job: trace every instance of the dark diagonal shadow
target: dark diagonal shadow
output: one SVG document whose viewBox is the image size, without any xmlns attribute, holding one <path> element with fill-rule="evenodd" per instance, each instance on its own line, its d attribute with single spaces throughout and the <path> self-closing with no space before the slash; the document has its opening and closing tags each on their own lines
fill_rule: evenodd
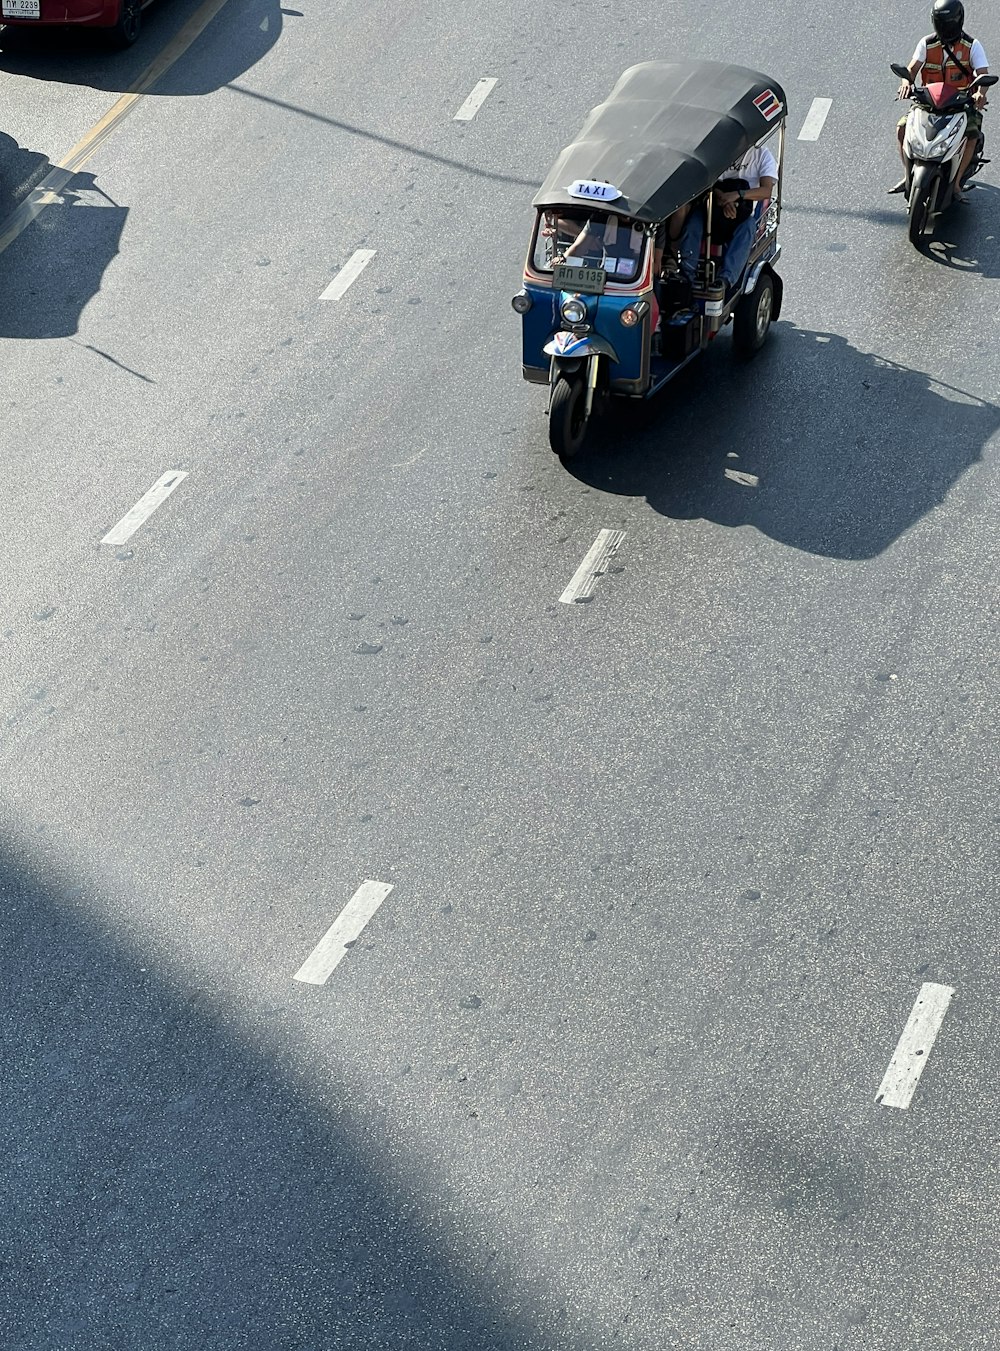
<svg viewBox="0 0 1000 1351">
<path fill-rule="evenodd" d="M 109 353 L 89 343 L 80 343 L 76 338 L 71 338 L 70 341 L 113 365 L 127 374 L 131 375 L 148 384 L 156 384 L 154 380 L 124 363 Z"/>
<path fill-rule="evenodd" d="M 782 215 L 794 215 L 817 216 L 834 219 L 857 220 L 899 227 L 905 238 L 906 224 L 905 206 L 902 211 L 876 207 L 860 208 L 829 206 L 818 207 L 782 202 Z"/>
<path fill-rule="evenodd" d="M 475 176 L 498 182 L 510 184 L 535 190 L 538 186 L 538 180 L 526 179 L 496 171 L 488 170 L 393 139 L 350 123 L 345 122 L 231 83 L 228 87 L 232 92 L 275 107 L 346 133 L 431 162 Z"/>
<path fill-rule="evenodd" d="M 706 519 L 727 527 L 751 526 L 780 543 L 815 555 L 854 560 L 875 558 L 942 502 L 1000 427 L 1000 408 L 918 371 L 855 348 L 840 335 L 814 332 L 780 322 L 759 356 L 745 365 L 735 359 L 726 335 L 658 398 L 636 408 L 613 402 L 607 417 L 595 427 L 590 453 L 569 465 L 575 477 L 603 492 L 645 498 L 655 511 L 675 519 Z"/>
<path fill-rule="evenodd" d="M 502 1351 L 550 1346 L 547 1339 L 501 1306 L 493 1283 L 468 1260 L 428 1179 L 382 1157 L 372 1138 L 361 1138 L 356 1108 L 319 1109 L 306 1101 L 279 1059 L 296 1060 L 291 1032 L 267 1038 L 268 1052 L 253 1044 L 262 1035 L 224 1024 L 216 991 L 180 986 L 158 970 L 152 952 L 139 957 L 118 933 L 96 888 L 40 864 L 36 855 L 8 837 L 0 839 L 0 947 L 4 955 L 0 1141 L 0 1257 L 0 1324 L 5 1351 L 51 1351 L 57 1348 L 157 1351 L 180 1347 L 211 1351 Z"/>
</svg>

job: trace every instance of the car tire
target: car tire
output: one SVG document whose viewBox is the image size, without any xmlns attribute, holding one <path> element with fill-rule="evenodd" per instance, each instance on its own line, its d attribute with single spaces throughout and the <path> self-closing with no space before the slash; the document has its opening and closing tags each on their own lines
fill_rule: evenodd
<svg viewBox="0 0 1000 1351">
<path fill-rule="evenodd" d="M 123 50 L 132 46 L 141 32 L 143 0 L 121 0 L 121 7 L 118 20 L 109 31 L 109 43 L 114 49 Z"/>
</svg>

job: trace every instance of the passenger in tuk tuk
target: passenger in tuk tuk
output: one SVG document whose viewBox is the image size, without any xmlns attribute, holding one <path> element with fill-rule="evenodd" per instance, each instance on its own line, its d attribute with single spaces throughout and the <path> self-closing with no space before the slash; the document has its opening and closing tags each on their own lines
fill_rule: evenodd
<svg viewBox="0 0 1000 1351">
<path fill-rule="evenodd" d="M 762 205 L 772 198 L 778 179 L 778 166 L 773 154 L 765 145 L 752 146 L 713 187 L 713 216 L 718 209 L 727 222 L 735 222 L 720 234 L 726 240 L 721 267 L 716 279 L 728 292 L 740 282 L 758 229 Z M 703 203 L 691 203 L 677 211 L 667 224 L 670 239 L 678 236 L 677 253 L 681 273 L 691 282 L 695 282 L 705 231 L 705 209 Z"/>
</svg>

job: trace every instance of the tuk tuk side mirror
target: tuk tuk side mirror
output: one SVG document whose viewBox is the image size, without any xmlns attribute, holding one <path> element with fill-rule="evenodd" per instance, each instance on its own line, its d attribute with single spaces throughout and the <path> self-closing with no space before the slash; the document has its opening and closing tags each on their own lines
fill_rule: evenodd
<svg viewBox="0 0 1000 1351">
<path fill-rule="evenodd" d="M 906 81 L 907 83 L 911 82 L 910 72 L 907 67 L 899 63 L 890 63 L 890 70 L 899 78 Z"/>
</svg>

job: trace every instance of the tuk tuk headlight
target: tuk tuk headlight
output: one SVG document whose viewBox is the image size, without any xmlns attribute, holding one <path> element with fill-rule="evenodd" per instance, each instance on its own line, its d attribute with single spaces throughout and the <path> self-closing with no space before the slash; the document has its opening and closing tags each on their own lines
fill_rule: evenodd
<svg viewBox="0 0 1000 1351">
<path fill-rule="evenodd" d="M 561 318 L 567 325 L 578 325 L 584 323 L 587 317 L 587 307 L 584 301 L 577 297 L 570 297 L 561 304 Z"/>
<path fill-rule="evenodd" d="M 511 303 L 515 312 L 522 315 L 528 312 L 532 306 L 532 302 L 530 297 L 526 291 L 522 290 L 513 297 Z"/>
</svg>

